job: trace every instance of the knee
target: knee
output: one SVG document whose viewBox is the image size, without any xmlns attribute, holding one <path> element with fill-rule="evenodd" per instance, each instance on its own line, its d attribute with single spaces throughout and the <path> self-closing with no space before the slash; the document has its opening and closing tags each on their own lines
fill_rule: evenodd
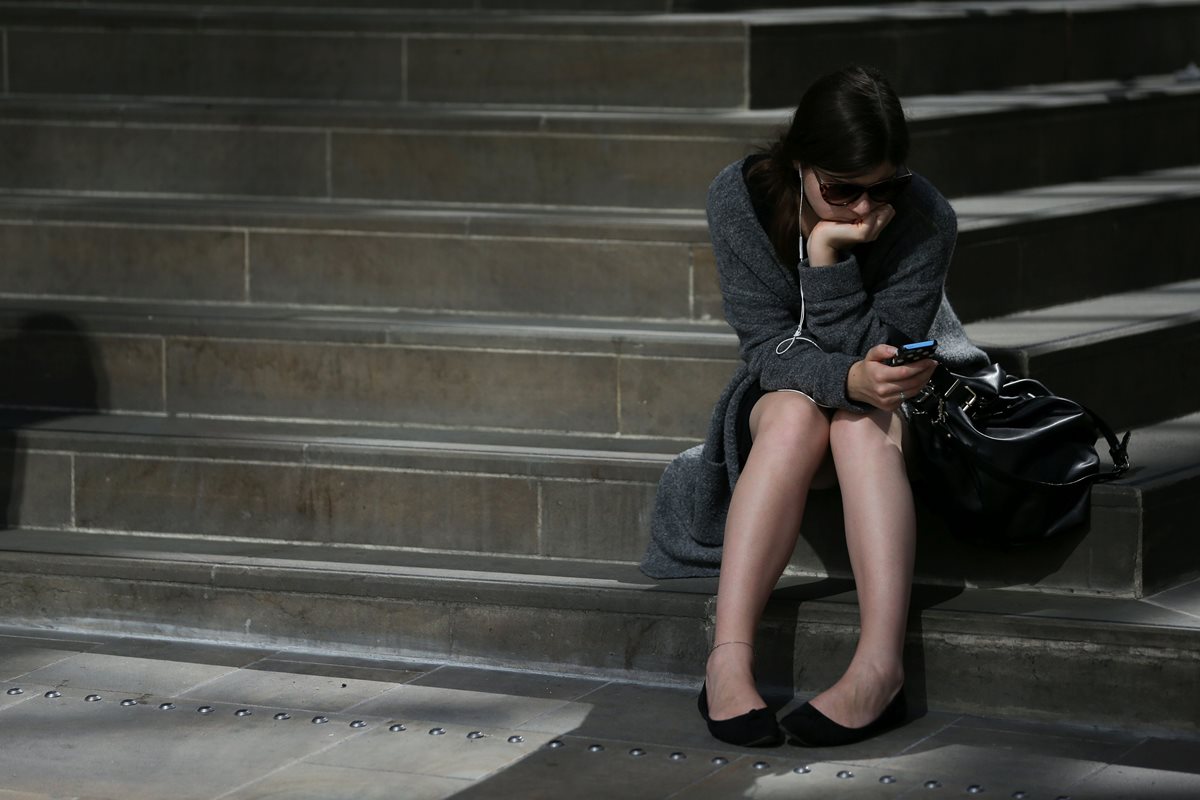
<svg viewBox="0 0 1200 800">
<path fill-rule="evenodd" d="M 825 412 L 805 396 L 790 392 L 772 392 L 764 397 L 756 404 L 751 421 L 751 429 L 755 446 L 776 448 L 782 451 L 796 453 L 811 450 L 823 452 L 829 445 L 830 424 Z"/>
<path fill-rule="evenodd" d="M 891 412 L 879 409 L 873 409 L 867 413 L 863 414 L 842 410 L 835 413 L 830 425 L 830 445 L 835 448 L 851 447 L 857 450 L 891 450 L 902 452 L 904 419 L 899 412 Z"/>
</svg>

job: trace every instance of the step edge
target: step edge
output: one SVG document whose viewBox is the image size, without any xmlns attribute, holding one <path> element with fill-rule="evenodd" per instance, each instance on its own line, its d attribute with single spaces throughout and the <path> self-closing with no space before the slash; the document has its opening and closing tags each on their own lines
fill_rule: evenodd
<svg viewBox="0 0 1200 800">
<path fill-rule="evenodd" d="M 571 596 L 570 607 L 576 610 L 618 611 L 695 619 L 698 624 L 708 624 L 715 581 L 708 590 L 681 591 L 656 584 L 590 586 L 580 593 L 568 582 L 530 586 L 526 581 L 496 581 L 481 585 L 475 574 L 438 578 L 408 574 L 364 577 L 360 572 L 331 572 L 287 566 L 245 566 L 213 561 L 190 562 L 118 558 L 104 555 L 1 551 L 0 573 L 13 577 L 23 574 L 69 576 L 87 580 L 112 581 L 145 580 L 149 582 L 295 594 L 295 588 L 260 588 L 249 572 L 273 580 L 291 580 L 313 588 L 312 595 L 366 596 L 401 602 L 444 603 L 456 595 L 467 605 L 519 605 L 536 608 L 562 608 L 564 592 Z M 1077 617 L 940 608 L 936 604 L 919 610 L 921 635 L 1011 637 L 1014 626 L 1030 626 L 1023 639 L 1059 643 L 1063 648 L 1078 644 L 1178 649 L 1200 655 L 1200 618 L 1190 627 Z M 857 604 L 848 598 L 795 602 L 772 599 L 764 616 L 764 625 L 781 619 L 855 627 L 858 623 Z M 1138 602 L 1121 598 L 1087 598 L 1083 600 L 1119 607 Z M 966 590 L 967 594 L 992 597 L 1005 590 Z M 1055 604 L 1068 604 L 1072 597 L 1054 595 Z M 156 572 L 156 576 L 144 577 L 146 571 Z M 385 596 L 377 590 L 392 589 Z M 1156 640 L 1148 645 L 1146 635 Z"/>
</svg>

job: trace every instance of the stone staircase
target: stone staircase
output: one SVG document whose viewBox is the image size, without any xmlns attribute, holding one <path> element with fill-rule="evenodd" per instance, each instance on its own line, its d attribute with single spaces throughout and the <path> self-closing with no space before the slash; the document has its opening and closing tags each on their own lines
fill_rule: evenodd
<svg viewBox="0 0 1200 800">
<path fill-rule="evenodd" d="M 8 2 L 0 2 L 5 94 L 0 100 L 0 405 L 0 506 L 7 514 L 0 561 L 0 614 L 11 624 L 405 655 L 672 682 L 697 680 L 704 663 L 714 581 L 651 582 L 637 572 L 656 480 L 673 454 L 698 440 L 737 355 L 724 321 L 701 207 L 711 176 L 783 125 L 804 79 L 857 57 L 892 74 L 912 119 L 913 165 L 951 197 L 961 223 L 950 293 L 973 338 L 1004 363 L 1088 404 L 1133 435 L 1134 472 L 1094 491 L 1091 531 L 1044 547 L 1003 554 L 971 548 L 923 517 L 911 639 L 914 693 L 935 708 L 1195 731 L 1200 727 L 1200 606 L 1177 603 L 1200 574 L 1195 522 L 1200 481 L 1200 249 L 1191 233 L 1200 203 L 1200 81 L 1186 65 L 1200 58 L 1200 2 L 955 2 L 837 6 L 629 0 L 420 2 Z M 811 505 L 801 542 L 764 623 L 771 683 L 812 692 L 837 676 L 858 632 L 837 500 L 825 495 Z"/>
</svg>

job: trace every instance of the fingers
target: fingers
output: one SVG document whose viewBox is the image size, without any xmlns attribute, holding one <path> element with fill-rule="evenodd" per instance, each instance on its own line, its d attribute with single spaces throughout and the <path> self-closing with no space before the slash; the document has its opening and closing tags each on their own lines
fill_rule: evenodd
<svg viewBox="0 0 1200 800">
<path fill-rule="evenodd" d="M 888 212 L 889 206 L 880 206 L 869 212 L 855 223 L 862 241 L 873 241 L 891 220 L 892 216 Z"/>
<path fill-rule="evenodd" d="M 880 344 L 870 348 L 865 357 L 866 361 L 884 364 L 895 355 L 898 351 L 896 347 L 885 344 Z"/>
<path fill-rule="evenodd" d="M 896 373 L 893 378 L 893 383 L 896 387 L 898 392 L 902 390 L 908 399 L 915 397 L 929 381 L 938 362 L 931 359 L 927 359 L 908 365 L 892 368 Z"/>
<path fill-rule="evenodd" d="M 874 241 L 895 216 L 895 208 L 889 204 L 874 207 L 862 217 L 856 220 L 821 220 L 813 229 L 811 242 L 825 241 L 836 250 L 844 250 L 859 244 Z"/>
<path fill-rule="evenodd" d="M 938 363 L 931 359 L 893 367 L 883 363 L 890 355 L 881 358 L 877 358 L 895 350 L 888 345 L 880 345 L 868 352 L 868 361 L 877 362 L 869 364 L 868 371 L 874 401 L 872 405 L 885 410 L 894 411 L 906 400 L 911 400 L 917 397 L 925 387 Z"/>
<path fill-rule="evenodd" d="M 937 361 L 933 359 L 925 359 L 895 368 L 905 370 L 895 381 L 899 382 L 911 380 L 916 381 L 922 386 L 929 380 L 938 365 Z"/>
<path fill-rule="evenodd" d="M 894 367 L 887 363 L 899 351 L 896 347 L 885 344 L 873 346 L 866 354 L 864 359 L 869 362 L 879 363 L 894 371 L 886 376 L 888 380 L 896 382 L 922 375 L 926 381 L 940 363 L 933 359 L 923 359 L 912 363 L 899 365 Z"/>
<path fill-rule="evenodd" d="M 892 367 L 885 362 L 896 353 L 896 348 L 882 343 L 870 349 L 863 360 L 854 364 L 847 377 L 847 393 L 851 398 L 889 412 L 894 411 L 906 400 L 915 399 L 927 383 L 937 365 L 936 360 L 928 359 L 909 364 Z"/>
<path fill-rule="evenodd" d="M 895 411 L 906 401 L 912 400 L 918 397 L 921 391 L 921 386 L 904 388 L 897 386 L 890 386 L 881 390 L 876 402 L 871 404 L 886 411 Z"/>
<path fill-rule="evenodd" d="M 881 205 L 873 209 L 854 225 L 859 236 L 858 241 L 863 242 L 875 241 L 882 232 L 895 216 L 895 208 L 890 205 Z"/>
<path fill-rule="evenodd" d="M 894 371 L 891 377 L 893 381 L 898 383 L 912 379 L 921 378 L 922 383 L 930 377 L 938 362 L 931 359 L 922 360 L 890 368 Z"/>
</svg>

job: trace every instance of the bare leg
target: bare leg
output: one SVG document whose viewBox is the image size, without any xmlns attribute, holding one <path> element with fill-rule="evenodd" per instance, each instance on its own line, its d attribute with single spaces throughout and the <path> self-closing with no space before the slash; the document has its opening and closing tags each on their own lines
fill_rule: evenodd
<svg viewBox="0 0 1200 800">
<path fill-rule="evenodd" d="M 902 656 L 911 588 L 915 547 L 915 512 L 902 451 L 903 423 L 898 415 L 879 410 L 862 416 L 839 411 L 831 424 L 831 447 L 842 493 L 847 544 L 860 606 L 861 635 L 853 658 L 843 677 L 832 687 L 811 701 L 813 706 L 836 722 L 850 728 L 862 727 L 876 719 L 904 682 Z"/>
<path fill-rule="evenodd" d="M 771 392 L 758 401 L 749 419 L 754 443 L 734 491 L 727 517 L 718 592 L 714 644 L 741 642 L 717 647 L 710 654 L 706 670 L 710 715 L 714 720 L 728 719 L 766 705 L 755 685 L 751 662 L 756 628 L 768 598 L 795 548 L 808 491 L 828 452 L 829 421 L 824 412 L 805 396 L 789 392 Z"/>
</svg>

